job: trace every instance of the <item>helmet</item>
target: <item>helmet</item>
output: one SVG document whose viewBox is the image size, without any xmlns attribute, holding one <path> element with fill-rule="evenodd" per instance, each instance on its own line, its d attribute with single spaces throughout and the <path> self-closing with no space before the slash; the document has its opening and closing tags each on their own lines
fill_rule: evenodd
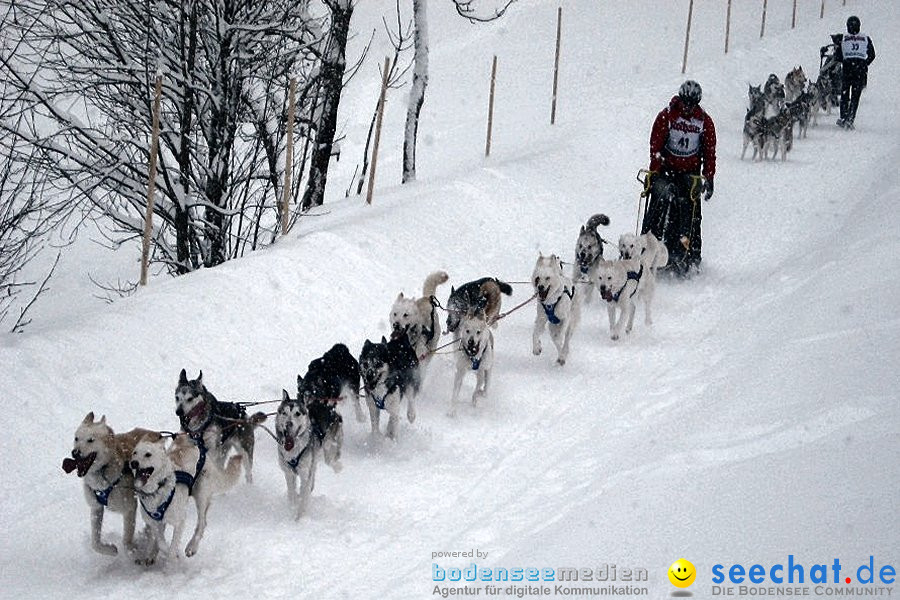
<svg viewBox="0 0 900 600">
<path fill-rule="evenodd" d="M 686 80 L 680 87 L 678 96 L 684 104 L 693 105 L 697 105 L 700 103 L 702 95 L 702 90 L 700 85 L 694 80 Z"/>
<path fill-rule="evenodd" d="M 859 18 L 855 16 L 850 16 L 847 21 L 847 29 L 848 33 L 855 35 L 860 33 L 860 27 L 861 23 Z"/>
</svg>

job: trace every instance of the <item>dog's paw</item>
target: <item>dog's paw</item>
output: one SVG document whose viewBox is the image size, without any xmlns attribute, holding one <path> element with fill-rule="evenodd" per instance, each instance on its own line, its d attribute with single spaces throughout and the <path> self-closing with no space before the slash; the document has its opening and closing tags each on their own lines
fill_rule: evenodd
<svg viewBox="0 0 900 600">
<path fill-rule="evenodd" d="M 343 470 L 343 466 L 341 462 L 339 460 L 335 460 L 329 465 L 335 473 L 339 473 Z"/>
<path fill-rule="evenodd" d="M 106 544 L 101 543 L 94 545 L 94 550 L 101 554 L 109 556 L 116 556 L 118 553 L 118 548 L 113 544 Z"/>
<path fill-rule="evenodd" d="M 192 540 L 185 549 L 185 557 L 193 557 L 196 553 L 198 549 L 199 542 L 196 543 Z"/>
<path fill-rule="evenodd" d="M 619 334 L 615 333 L 611 335 L 611 339 L 614 341 L 618 341 L 620 337 Z"/>
<path fill-rule="evenodd" d="M 556 360 L 558 365 L 563 366 L 566 364 L 566 359 L 561 357 Z"/>
<path fill-rule="evenodd" d="M 533 354 L 536 356 L 540 355 L 542 351 L 542 347 L 540 343 L 537 343 L 533 345 Z"/>
</svg>

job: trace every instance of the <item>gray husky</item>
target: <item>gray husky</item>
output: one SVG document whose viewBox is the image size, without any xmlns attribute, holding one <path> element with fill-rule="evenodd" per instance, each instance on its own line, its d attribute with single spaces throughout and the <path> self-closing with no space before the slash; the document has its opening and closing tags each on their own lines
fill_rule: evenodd
<svg viewBox="0 0 900 600">
<path fill-rule="evenodd" d="M 487 282 L 492 282 L 497 285 L 502 294 L 510 296 L 513 292 L 512 287 L 507 283 L 495 278 L 485 277 L 464 284 L 458 288 L 452 288 L 447 307 L 448 314 L 446 324 L 448 333 L 456 333 L 462 318 L 468 314 L 483 315 L 489 320 L 496 319 L 500 309 L 500 302 L 496 302 L 496 313 L 489 312 L 488 303 L 489 299 L 483 287 Z"/>
<path fill-rule="evenodd" d="M 601 225 L 607 226 L 611 223 L 607 215 L 598 213 L 591 216 L 585 225 L 581 226 L 579 235 L 576 242 L 575 259 L 572 272 L 572 280 L 583 284 L 583 294 L 579 294 L 579 298 L 583 299 L 586 303 L 590 303 L 593 293 L 593 278 L 598 261 L 603 258 L 603 244 L 607 242 L 600 235 L 596 228 Z"/>
<path fill-rule="evenodd" d="M 533 333 L 533 354 L 538 355 L 543 351 L 540 338 L 545 327 L 549 327 L 551 338 L 558 351 L 557 364 L 564 365 L 567 359 L 571 337 L 578 323 L 580 315 L 579 303 L 575 300 L 576 290 L 571 280 L 564 275 L 560 259 L 556 255 L 546 256 L 540 255 L 537 259 L 532 276 L 532 281 L 538 301 L 537 310 Z"/>
<path fill-rule="evenodd" d="M 307 408 L 302 400 L 293 400 L 289 397 L 288 392 L 283 390 L 283 398 L 277 412 L 276 421 L 276 440 L 278 444 L 279 464 L 285 476 L 289 504 L 296 509 L 295 518 L 299 519 L 306 510 L 310 495 L 314 488 L 316 467 L 318 455 L 315 435 Z M 300 483 L 299 496 L 297 488 L 298 478 Z"/>
<path fill-rule="evenodd" d="M 479 397 L 486 395 L 493 365 L 494 349 L 494 340 L 491 328 L 493 319 L 483 314 L 470 313 L 463 318 L 457 331 L 459 339 L 459 351 L 456 358 L 456 370 L 449 414 L 453 417 L 456 413 L 456 406 L 463 379 L 466 373 L 474 372 L 476 376 L 476 383 L 471 402 L 475 406 Z M 501 292 L 496 282 L 488 281 L 482 286 L 489 298 L 488 306 L 499 305 Z M 493 312 L 489 309 L 484 312 L 489 315 Z"/>
</svg>

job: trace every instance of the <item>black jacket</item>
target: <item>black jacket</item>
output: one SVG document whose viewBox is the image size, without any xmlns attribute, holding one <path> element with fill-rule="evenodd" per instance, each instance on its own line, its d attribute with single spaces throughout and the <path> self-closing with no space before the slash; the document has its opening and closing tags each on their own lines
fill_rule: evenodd
<svg viewBox="0 0 900 600">
<path fill-rule="evenodd" d="M 841 61 L 843 70 L 843 76 L 845 80 L 864 85 L 866 84 L 868 66 L 874 61 L 876 55 L 873 43 L 870 37 L 866 36 L 867 41 L 866 58 L 844 58 L 842 44 L 844 37 L 851 34 L 836 34 L 831 36 L 835 43 L 835 59 Z"/>
</svg>

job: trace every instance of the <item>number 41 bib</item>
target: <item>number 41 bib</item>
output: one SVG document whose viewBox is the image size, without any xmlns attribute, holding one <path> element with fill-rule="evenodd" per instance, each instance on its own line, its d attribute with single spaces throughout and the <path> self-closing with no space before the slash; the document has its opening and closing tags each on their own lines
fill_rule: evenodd
<svg viewBox="0 0 900 600">
<path fill-rule="evenodd" d="M 669 152 L 674 156 L 685 157 L 692 156 L 698 153 L 700 146 L 700 141 L 703 131 L 703 121 L 699 119 L 688 119 L 681 117 L 673 122 L 670 129 L 666 147 Z"/>
</svg>

